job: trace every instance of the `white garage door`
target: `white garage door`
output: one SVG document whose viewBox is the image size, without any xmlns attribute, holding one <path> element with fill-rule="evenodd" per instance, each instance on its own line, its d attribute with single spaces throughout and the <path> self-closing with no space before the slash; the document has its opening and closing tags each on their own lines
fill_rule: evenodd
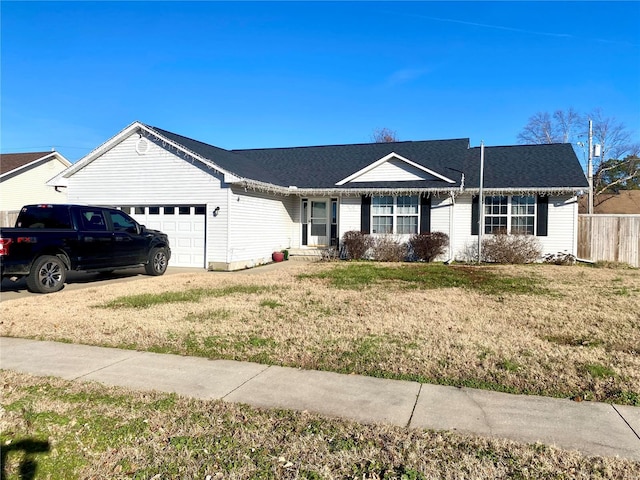
<svg viewBox="0 0 640 480">
<path fill-rule="evenodd" d="M 169 266 L 192 267 L 205 267 L 205 231 L 206 209 L 205 205 L 163 205 L 161 206 L 147 206 L 121 207 L 124 211 L 130 214 L 134 219 L 148 228 L 162 231 L 168 235 L 172 254 Z"/>
</svg>

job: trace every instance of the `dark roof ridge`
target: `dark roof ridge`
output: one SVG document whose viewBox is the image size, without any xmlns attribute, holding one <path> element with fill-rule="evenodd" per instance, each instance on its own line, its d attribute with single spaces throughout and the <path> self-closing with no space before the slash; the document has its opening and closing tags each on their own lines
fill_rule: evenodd
<svg viewBox="0 0 640 480">
<path fill-rule="evenodd" d="M 529 144 L 504 145 L 485 145 L 484 148 L 511 148 L 532 147 L 548 146 L 569 145 L 573 145 L 569 142 L 555 142 L 553 143 Z M 479 145 L 474 147 L 470 147 L 470 149 L 478 149 L 482 147 Z"/>
<path fill-rule="evenodd" d="M 161 135 L 165 133 L 169 134 L 175 137 L 179 137 L 189 141 L 194 142 L 201 144 L 221 150 L 224 150 L 231 153 L 231 151 L 221 147 L 211 144 L 183 135 L 158 127 L 146 124 L 142 124 L 152 130 Z"/>
<path fill-rule="evenodd" d="M 316 149 L 323 148 L 346 147 L 357 147 L 373 145 L 390 145 L 409 144 L 433 142 L 458 142 L 462 140 L 469 141 L 469 138 L 460 137 L 462 138 L 448 139 L 416 140 L 411 140 L 392 142 L 373 142 L 351 143 L 336 144 L 316 145 L 295 146 L 283 147 L 270 147 L 254 148 L 234 149 L 230 150 L 231 152 L 252 151 L 284 150 L 303 149 Z"/>
</svg>

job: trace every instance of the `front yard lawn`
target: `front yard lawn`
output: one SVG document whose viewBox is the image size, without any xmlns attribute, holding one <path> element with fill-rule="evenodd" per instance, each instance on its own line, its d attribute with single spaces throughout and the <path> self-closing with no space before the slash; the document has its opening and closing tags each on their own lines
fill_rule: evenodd
<svg viewBox="0 0 640 480">
<path fill-rule="evenodd" d="M 155 278 L 142 277 L 134 282 L 29 297 L 3 302 L 2 335 L 52 340 L 256 362 L 512 392 L 640 405 L 640 270 L 540 265 L 512 266 L 483 266 L 427 264 L 386 264 L 369 262 L 309 263 L 291 261 L 276 270 L 228 273 L 187 273 Z"/>
</svg>

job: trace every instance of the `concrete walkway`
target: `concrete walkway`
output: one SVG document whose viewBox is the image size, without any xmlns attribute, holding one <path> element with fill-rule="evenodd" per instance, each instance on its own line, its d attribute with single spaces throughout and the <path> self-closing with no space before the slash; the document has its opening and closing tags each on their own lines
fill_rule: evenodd
<svg viewBox="0 0 640 480">
<path fill-rule="evenodd" d="M 0 342 L 0 368 L 44 376 L 55 376 L 70 380 L 84 380 L 141 390 L 155 390 L 208 400 L 215 399 L 244 403 L 258 407 L 302 410 L 369 423 L 384 423 L 415 428 L 454 430 L 487 436 L 507 438 L 530 443 L 537 442 L 580 451 L 588 455 L 615 456 L 640 461 L 640 408 L 592 402 L 579 402 L 535 396 L 514 395 L 478 390 L 434 385 L 263 365 L 253 363 L 218 360 L 71 344 L 1 337 Z"/>
</svg>

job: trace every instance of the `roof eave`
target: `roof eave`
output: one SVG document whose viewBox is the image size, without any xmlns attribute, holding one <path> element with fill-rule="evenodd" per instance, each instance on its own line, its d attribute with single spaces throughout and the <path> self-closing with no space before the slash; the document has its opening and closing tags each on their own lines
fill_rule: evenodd
<svg viewBox="0 0 640 480">
<path fill-rule="evenodd" d="M 356 188 L 319 188 L 291 186 L 287 187 L 242 178 L 230 184 L 249 190 L 284 195 L 311 196 L 319 196 L 323 197 L 330 196 L 336 197 L 390 195 L 404 194 L 411 195 L 448 195 L 452 194 L 458 196 L 462 194 L 478 195 L 479 188 L 466 188 L 462 189 L 458 186 L 444 187 L 420 187 L 390 188 L 382 186 L 378 187 Z M 585 191 L 585 187 L 574 186 L 566 187 L 554 186 L 556 187 L 521 187 L 499 188 L 482 188 L 485 194 L 529 195 L 533 194 L 550 195 L 560 195 L 567 194 L 576 195 Z"/>
<path fill-rule="evenodd" d="M 584 191 L 589 187 L 579 186 L 553 186 L 549 187 L 503 187 L 497 188 L 487 187 L 483 187 L 483 194 L 490 194 L 527 195 L 536 194 L 549 195 L 570 193 L 575 195 L 582 191 Z M 464 193 L 479 194 L 479 188 L 465 188 Z"/>
<path fill-rule="evenodd" d="M 20 166 L 5 173 L 0 175 L 0 179 L 11 176 L 14 176 L 18 174 L 23 170 L 27 170 L 35 166 L 40 163 L 45 163 L 49 161 L 54 158 L 60 161 L 67 168 L 71 166 L 71 162 L 66 159 L 63 155 L 56 151 L 53 151 L 49 153 L 26 164 Z"/>
<path fill-rule="evenodd" d="M 220 174 L 233 180 L 241 178 L 224 169 L 212 161 L 163 136 L 152 128 L 138 121 L 135 121 L 85 156 L 75 164 L 50 181 L 53 186 L 65 186 L 63 182 L 78 171 L 92 162 L 106 152 L 133 134 L 137 133 L 147 137 L 154 137 L 164 145 L 168 145 L 178 152 L 184 157 L 188 157 L 201 163 L 210 169 Z"/>
</svg>

